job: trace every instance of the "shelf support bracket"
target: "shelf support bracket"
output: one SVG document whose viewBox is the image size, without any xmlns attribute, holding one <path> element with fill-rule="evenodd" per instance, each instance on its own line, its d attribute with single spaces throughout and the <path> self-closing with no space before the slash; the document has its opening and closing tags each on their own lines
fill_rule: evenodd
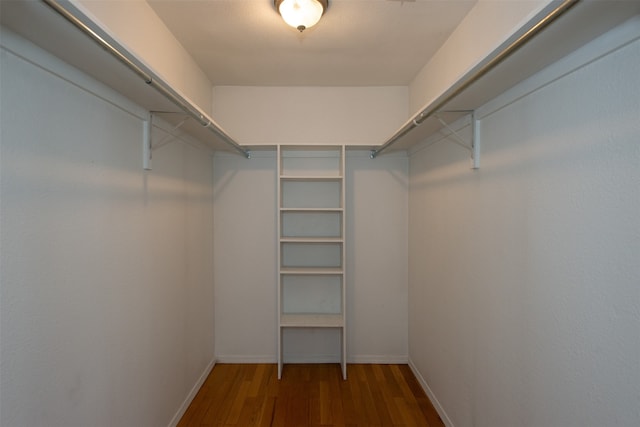
<svg viewBox="0 0 640 427">
<path fill-rule="evenodd" d="M 447 123 L 436 113 L 432 116 L 441 123 L 449 132 L 449 136 L 453 136 L 453 142 L 469 151 L 471 155 L 472 163 L 472 169 L 476 170 L 480 168 L 480 120 L 476 118 L 475 111 L 472 110 L 467 112 L 469 112 L 471 116 L 471 128 L 472 132 L 470 145 L 467 145 L 466 141 Z M 459 111 L 440 111 L 441 113 L 452 112 L 461 112 Z"/>
<path fill-rule="evenodd" d="M 154 144 L 151 133 L 154 112 L 151 111 L 147 120 L 143 120 L 143 170 L 152 170 L 152 152 L 176 140 L 181 140 L 175 133 L 190 117 L 186 115 L 184 119 L 169 130 L 164 130 L 168 134 L 159 141 Z"/>
<path fill-rule="evenodd" d="M 143 170 L 152 170 L 152 152 L 151 129 L 151 123 L 152 115 L 150 114 L 148 118 L 142 122 L 143 126 L 143 133 L 142 131 L 143 139 Z"/>
<path fill-rule="evenodd" d="M 434 114 L 434 118 L 444 126 L 449 132 L 449 136 L 453 136 L 453 142 L 462 147 L 470 151 L 472 150 L 472 147 L 467 145 L 463 138 L 455 131 L 457 130 L 452 129 L 449 124 L 444 121 L 438 114 Z"/>
<path fill-rule="evenodd" d="M 472 133 L 472 158 L 473 164 L 472 169 L 476 170 L 480 168 L 480 145 L 481 141 L 480 136 L 480 119 L 476 119 L 475 111 L 471 113 Z"/>
<path fill-rule="evenodd" d="M 165 130 L 167 133 L 167 135 L 159 141 L 154 144 L 152 141 L 151 145 L 151 149 L 154 150 L 158 149 L 176 140 L 180 140 L 179 136 L 174 133 L 181 128 L 191 117 L 187 115 L 184 115 L 184 119 L 174 126 L 169 130 Z M 154 113 L 152 110 L 151 115 L 152 119 Z M 181 114 L 180 112 L 176 114 Z"/>
</svg>

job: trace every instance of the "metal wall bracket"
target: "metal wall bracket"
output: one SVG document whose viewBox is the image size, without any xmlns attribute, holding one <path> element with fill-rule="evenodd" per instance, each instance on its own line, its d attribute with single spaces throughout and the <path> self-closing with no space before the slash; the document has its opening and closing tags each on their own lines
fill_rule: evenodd
<svg viewBox="0 0 640 427">
<path fill-rule="evenodd" d="M 181 112 L 163 111 L 150 111 L 148 119 L 143 121 L 143 168 L 146 170 L 151 170 L 151 166 L 152 152 L 175 141 L 189 142 L 176 133 L 188 120 L 193 119 L 190 115 L 185 114 Z M 154 142 L 151 135 L 151 130 L 153 126 L 153 119 L 155 114 L 160 116 L 163 114 L 177 114 L 183 117 L 181 121 L 168 130 L 163 127 L 158 128 L 167 134 L 162 138 Z M 233 148 L 242 153 L 245 158 L 251 159 L 251 151 L 241 147 L 237 149 L 234 145 Z M 204 127 L 210 127 L 208 125 Z"/>
<path fill-rule="evenodd" d="M 190 116 L 186 115 L 184 119 L 169 130 L 164 131 L 168 133 L 165 137 L 154 143 L 152 139 L 151 131 L 154 113 L 154 111 L 150 112 L 148 120 L 143 120 L 143 170 L 152 170 L 152 152 L 170 143 L 180 139 L 175 133 L 186 121 L 190 119 Z"/>
<path fill-rule="evenodd" d="M 166 136 L 155 143 L 152 142 L 151 146 L 152 150 L 156 150 L 177 140 L 180 140 L 179 136 L 174 133 L 181 128 L 191 117 L 187 115 L 184 115 L 184 119 L 174 126 L 169 130 L 163 130 L 168 133 Z M 154 112 L 151 112 L 151 118 L 153 118 Z"/>
<path fill-rule="evenodd" d="M 151 114 L 148 119 L 142 121 L 143 127 L 143 170 L 152 170 L 152 153 L 151 130 Z"/>
<path fill-rule="evenodd" d="M 464 111 L 471 113 L 471 140 L 469 144 L 447 123 L 436 113 L 432 116 L 437 120 L 449 131 L 449 136 L 453 136 L 453 142 L 469 151 L 472 159 L 472 169 L 479 169 L 480 165 L 480 120 L 476 118 L 475 111 Z M 462 112 L 460 111 L 441 111 L 438 113 L 455 112 Z"/>
<path fill-rule="evenodd" d="M 472 169 L 476 170 L 480 168 L 480 146 L 481 142 L 480 133 L 480 119 L 476 118 L 475 112 L 473 112 L 471 116 L 472 126 L 472 158 L 473 164 Z"/>
</svg>

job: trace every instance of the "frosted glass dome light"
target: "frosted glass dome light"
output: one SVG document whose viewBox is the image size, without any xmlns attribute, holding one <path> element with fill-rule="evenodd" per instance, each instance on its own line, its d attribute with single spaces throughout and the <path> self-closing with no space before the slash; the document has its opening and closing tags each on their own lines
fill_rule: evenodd
<svg viewBox="0 0 640 427">
<path fill-rule="evenodd" d="M 297 29 L 301 32 L 317 23 L 328 6 L 328 0 L 274 0 L 275 5 L 283 19 L 287 24 Z"/>
</svg>

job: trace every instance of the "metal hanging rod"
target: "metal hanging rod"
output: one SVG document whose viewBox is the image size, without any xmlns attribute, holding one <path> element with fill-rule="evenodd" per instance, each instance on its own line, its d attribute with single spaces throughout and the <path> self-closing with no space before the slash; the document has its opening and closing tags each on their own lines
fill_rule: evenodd
<svg viewBox="0 0 640 427">
<path fill-rule="evenodd" d="M 419 113 L 415 115 L 400 129 L 390 138 L 378 148 L 371 151 L 370 158 L 374 158 L 421 124 L 436 113 L 457 96 L 474 83 L 523 46 L 531 39 L 581 0 L 564 0 L 514 40 L 493 53 L 470 71 Z"/>
<path fill-rule="evenodd" d="M 135 63 L 127 52 L 123 52 L 114 46 L 97 33 L 71 12 L 55 0 L 41 0 L 46 4 L 89 37 L 105 50 L 144 80 L 144 82 L 153 88 L 195 120 L 220 138 L 227 144 L 247 158 L 250 158 L 250 151 L 245 149 L 234 141 L 228 134 L 218 126 L 203 112 L 189 101 L 176 92 L 163 81 L 155 77 L 151 73 Z"/>
</svg>

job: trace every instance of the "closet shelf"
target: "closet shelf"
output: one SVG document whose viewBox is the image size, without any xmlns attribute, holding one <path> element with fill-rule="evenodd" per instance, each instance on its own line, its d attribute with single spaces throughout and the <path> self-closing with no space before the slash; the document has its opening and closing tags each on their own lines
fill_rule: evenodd
<svg viewBox="0 0 640 427">
<path fill-rule="evenodd" d="M 302 182 L 341 182 L 342 177 L 338 176 L 301 176 L 281 175 L 280 178 L 281 181 Z"/>
<path fill-rule="evenodd" d="M 310 327 L 327 328 L 336 328 L 345 326 L 342 314 L 313 314 L 282 314 L 280 318 L 280 327 L 285 327 L 289 328 L 296 327 L 306 328 Z"/>
<path fill-rule="evenodd" d="M 325 268 L 315 267 L 284 267 L 280 269 L 280 274 L 285 275 L 308 275 L 312 276 L 323 275 L 343 275 L 343 269 L 341 268 L 329 267 Z"/>
<path fill-rule="evenodd" d="M 30 41 L 64 61 L 110 87 L 150 112 L 163 115 L 163 119 L 172 125 L 180 123 L 185 117 L 189 118 L 180 129 L 201 141 L 214 150 L 235 151 L 248 158 L 251 154 L 247 148 L 238 144 L 219 124 L 197 105 L 173 87 L 155 70 L 150 67 L 129 48 L 118 41 L 117 36 L 87 15 L 80 7 L 69 1 L 51 0 L 41 1 L 20 1 L 2 2 L 2 13 L 0 13 L 0 23 Z"/>
<path fill-rule="evenodd" d="M 447 88 L 414 114 L 392 135 L 379 145 L 372 147 L 371 157 L 375 157 L 393 146 L 393 151 L 410 149 L 443 129 L 443 125 L 434 117 L 439 114 L 451 123 L 469 114 L 496 97 L 606 32 L 621 24 L 640 12 L 640 1 L 593 1 L 563 0 L 558 2 L 551 2 L 538 13 L 518 28 L 498 46 Z"/>
<path fill-rule="evenodd" d="M 345 210 L 342 208 L 291 208 L 284 207 L 280 208 L 280 213 L 329 213 L 333 212 L 340 213 Z"/>
<path fill-rule="evenodd" d="M 292 237 L 284 236 L 280 238 L 280 243 L 343 243 L 344 239 L 340 237 Z"/>
<path fill-rule="evenodd" d="M 345 146 L 310 149 L 304 147 L 278 146 L 278 184 L 277 188 L 278 222 L 278 311 L 279 315 L 278 330 L 278 378 L 281 378 L 284 361 L 284 340 L 300 340 L 304 343 L 314 338 L 313 334 L 303 332 L 285 339 L 284 328 L 331 328 L 340 335 L 340 356 L 343 378 L 346 379 L 347 370 L 345 314 L 346 310 L 345 249 Z"/>
</svg>

